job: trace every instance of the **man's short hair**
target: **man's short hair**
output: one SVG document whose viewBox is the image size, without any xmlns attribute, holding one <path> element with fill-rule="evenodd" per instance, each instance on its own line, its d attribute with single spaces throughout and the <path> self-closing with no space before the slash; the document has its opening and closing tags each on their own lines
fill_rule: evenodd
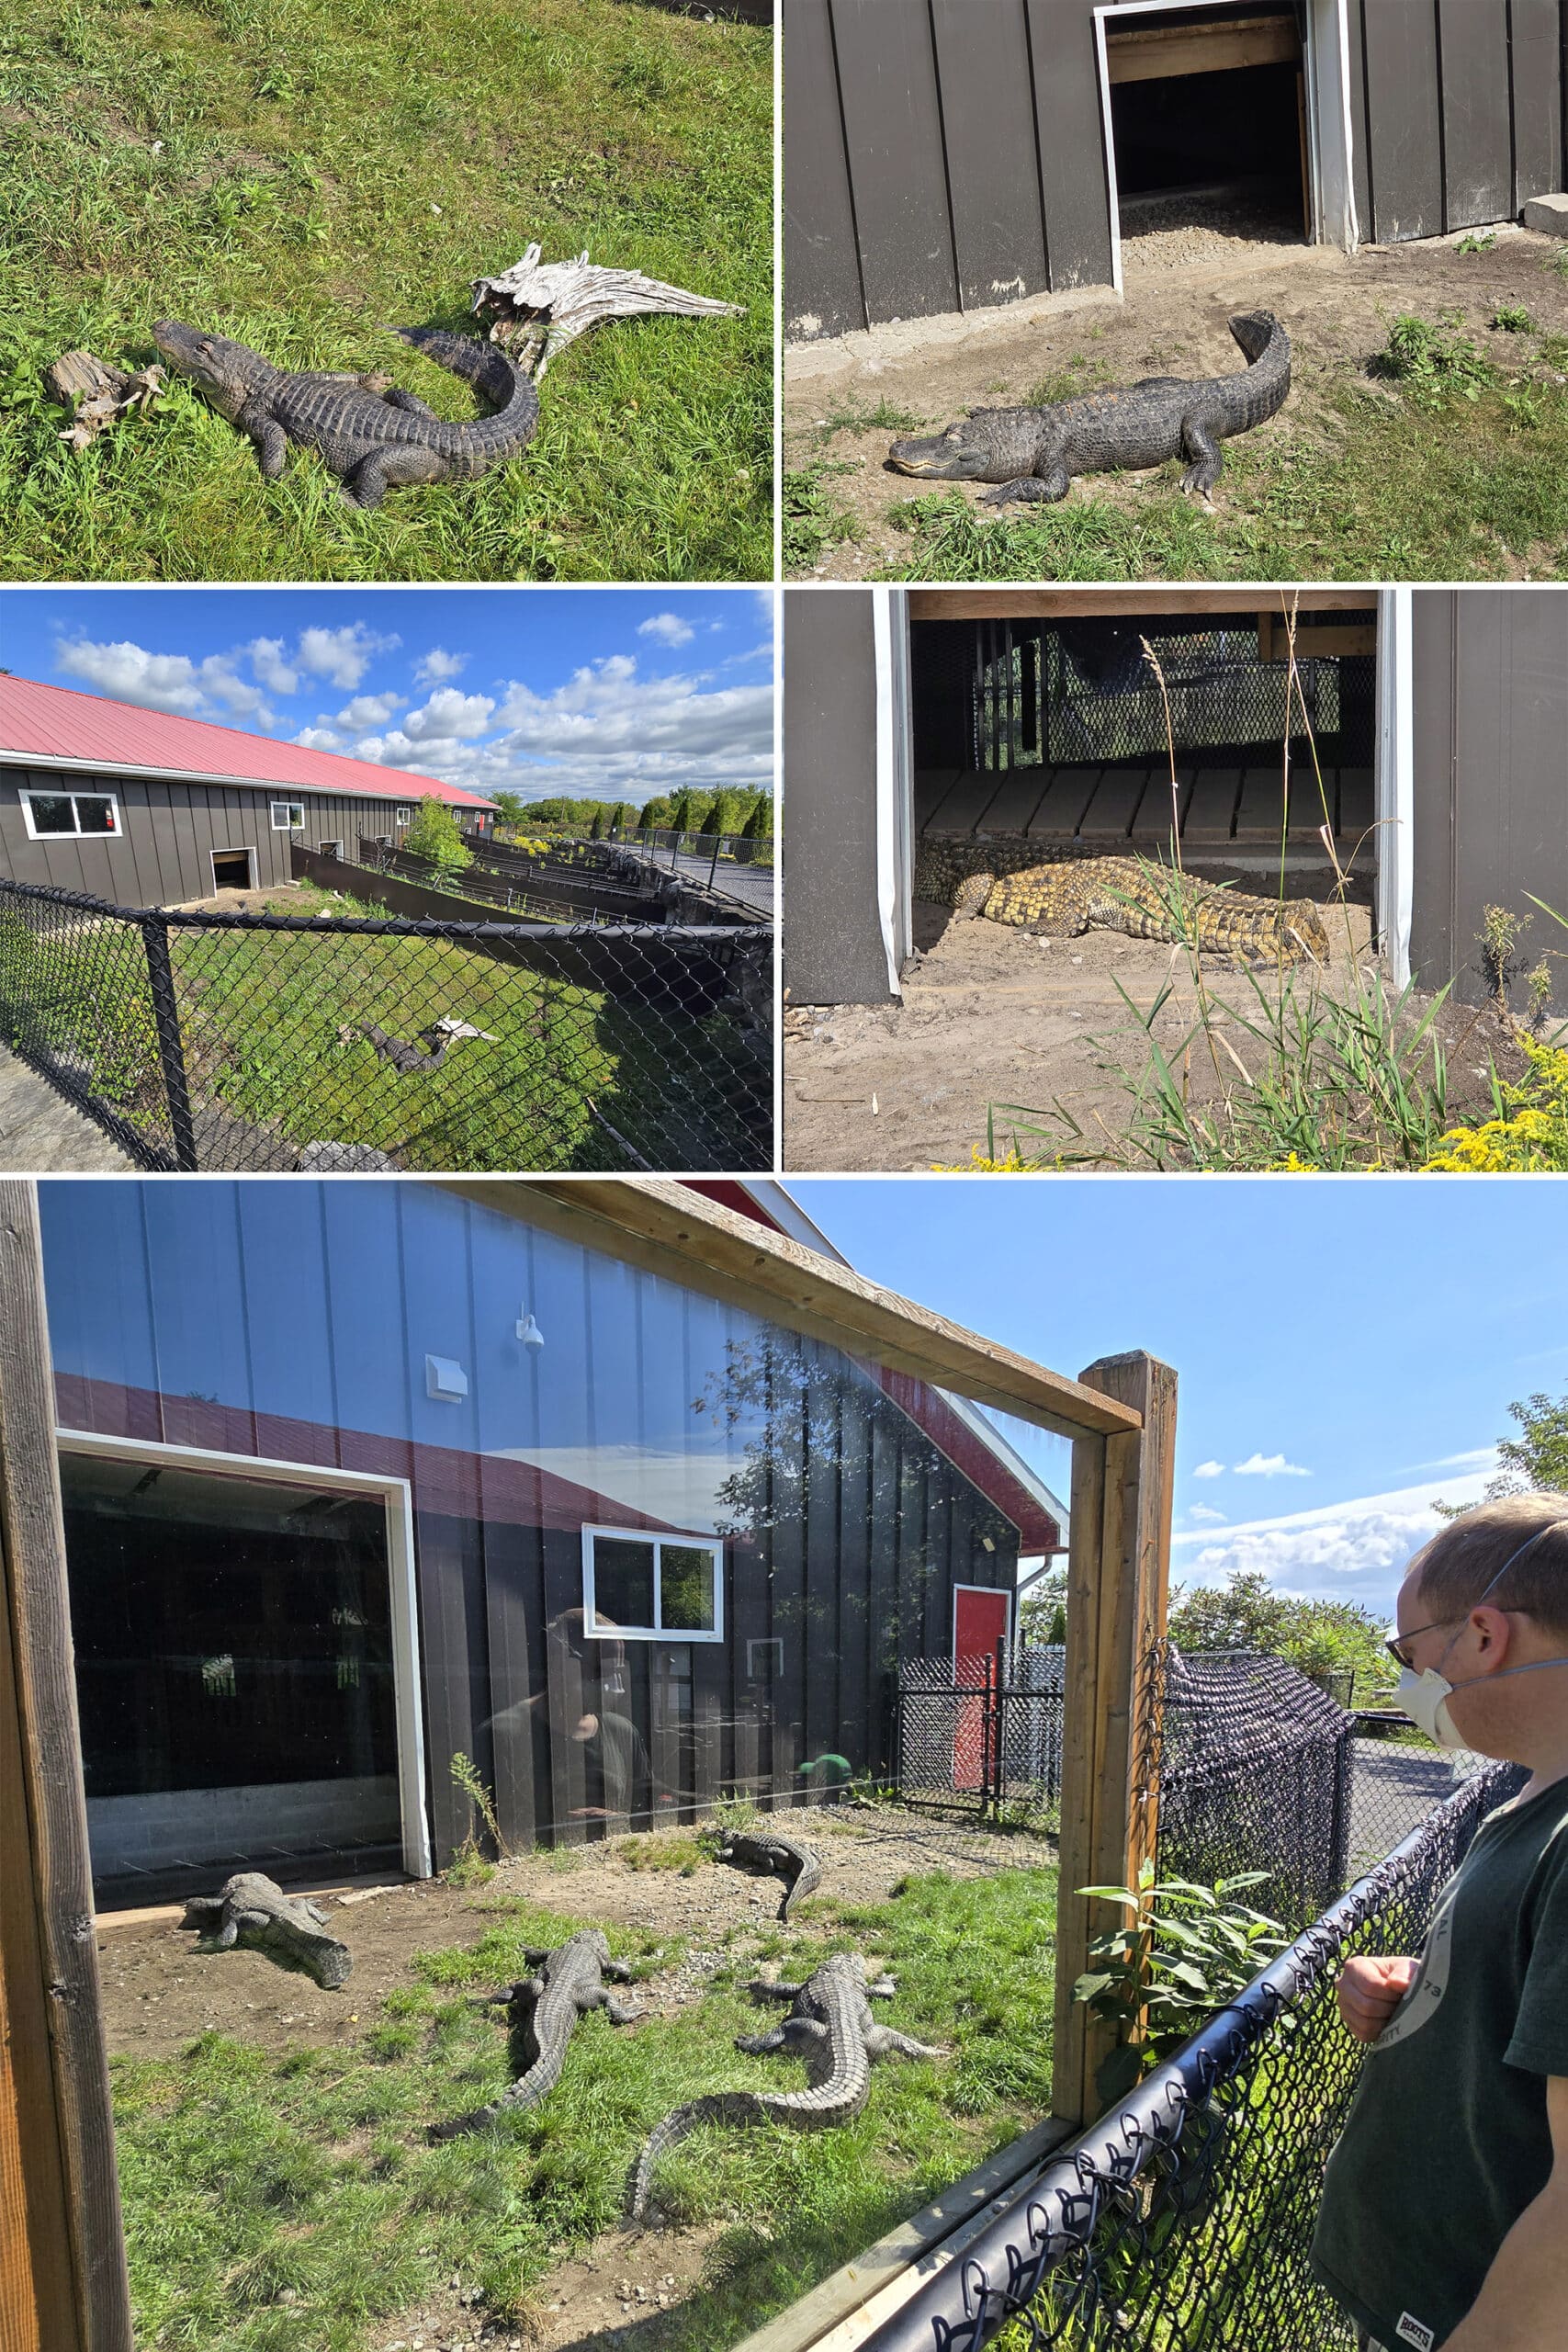
<svg viewBox="0 0 1568 2352">
<path fill-rule="evenodd" d="M 1554 1633 L 1568 1637 L 1568 1493 L 1532 1491 L 1482 1504 L 1450 1522 L 1412 1558 L 1407 1573 L 1416 1577 L 1421 1604 L 1436 1624 L 1461 1620 L 1485 1596 L 1490 1606 L 1526 1612 Z M 1509 1566 L 1493 1591 L 1486 1589 L 1511 1557 L 1529 1543 L 1531 1547 Z"/>
</svg>

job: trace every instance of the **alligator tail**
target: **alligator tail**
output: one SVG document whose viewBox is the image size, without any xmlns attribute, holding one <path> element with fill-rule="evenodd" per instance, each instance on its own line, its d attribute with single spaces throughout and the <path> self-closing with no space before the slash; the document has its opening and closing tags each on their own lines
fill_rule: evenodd
<svg viewBox="0 0 1568 2352">
<path fill-rule="evenodd" d="M 493 402 L 493 413 L 470 424 L 447 424 L 446 431 L 456 437 L 457 446 L 492 447 L 498 441 L 523 447 L 537 425 L 540 405 L 534 385 L 502 345 L 439 329 L 392 326 L 388 329 L 424 356 L 472 384 L 479 394 Z"/>
<path fill-rule="evenodd" d="M 669 2149 L 702 2125 L 714 2122 L 744 2125 L 763 2123 L 771 2120 L 770 2105 L 759 2095 L 747 2090 L 709 2094 L 674 2109 L 649 2135 L 639 2154 L 630 2182 L 626 2215 L 628 2222 L 641 2222 L 645 2217 L 653 2166 Z"/>
<path fill-rule="evenodd" d="M 499 2098 L 481 2108 L 432 2127 L 432 2137 L 442 2142 L 487 2129 L 505 2114 L 537 2104 L 558 2082 L 564 2065 L 564 2043 L 560 2048 L 544 2051 L 530 2067 L 512 2084 Z"/>
<path fill-rule="evenodd" d="M 822 1879 L 822 1867 L 817 1860 L 811 1859 L 805 1861 L 784 1894 L 780 1907 L 779 1917 L 781 1921 L 788 1921 L 794 1905 L 815 1891 Z"/>
</svg>

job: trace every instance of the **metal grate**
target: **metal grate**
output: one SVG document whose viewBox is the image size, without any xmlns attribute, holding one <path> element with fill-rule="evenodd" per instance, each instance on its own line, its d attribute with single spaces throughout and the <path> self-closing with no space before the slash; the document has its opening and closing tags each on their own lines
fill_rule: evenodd
<svg viewBox="0 0 1568 2352">
<path fill-rule="evenodd" d="M 107 1130 L 138 1165 L 153 1170 L 763 1170 L 772 1164 L 772 931 L 764 926 L 578 925 L 186 913 L 119 908 L 84 895 L 0 880 L 0 1038 Z"/>
</svg>

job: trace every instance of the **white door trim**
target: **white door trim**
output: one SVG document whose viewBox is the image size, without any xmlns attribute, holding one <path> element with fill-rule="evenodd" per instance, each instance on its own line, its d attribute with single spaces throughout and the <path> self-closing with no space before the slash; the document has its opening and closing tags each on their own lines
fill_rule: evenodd
<svg viewBox="0 0 1568 2352">
<path fill-rule="evenodd" d="M 106 1458 L 251 1475 L 278 1482 L 379 1495 L 385 1503 L 404 1869 L 412 1878 L 429 1878 L 433 1873 L 432 1842 L 424 1793 L 425 1768 L 412 1496 L 409 1482 L 397 1477 L 156 1442 L 120 1438 L 71 1429 L 59 1429 L 56 1441 L 63 1452 Z"/>
<path fill-rule="evenodd" d="M 1413 601 L 1409 586 L 1380 590 L 1376 694 L 1375 854 L 1377 922 L 1382 952 L 1394 984 L 1402 989 L 1410 979 L 1414 833 Z"/>
<path fill-rule="evenodd" d="M 878 915 L 890 992 L 896 1000 L 901 997 L 900 969 L 912 948 L 912 911 L 910 900 L 912 768 L 910 743 L 908 591 L 879 586 L 872 588 L 876 701 L 875 839 Z"/>
<path fill-rule="evenodd" d="M 220 848 L 215 847 L 209 852 L 214 896 L 220 888 L 234 886 L 220 884 L 216 872 L 216 861 L 219 856 L 245 855 L 249 862 L 249 879 L 244 888 L 254 890 L 257 888 L 257 854 L 254 845 L 236 844 Z"/>
<path fill-rule="evenodd" d="M 1351 166 L 1352 124 L 1349 85 L 1348 0 L 1311 0 L 1306 21 L 1304 69 L 1308 116 L 1308 162 L 1314 242 L 1337 243 L 1353 252 L 1359 243 Z M 1221 6 L 1228 0 L 1101 0 L 1092 12 L 1103 139 L 1113 287 L 1118 294 L 1124 292 L 1118 187 L 1106 38 L 1107 19 L 1119 22 L 1139 13 L 1168 12 L 1175 6 Z"/>
</svg>

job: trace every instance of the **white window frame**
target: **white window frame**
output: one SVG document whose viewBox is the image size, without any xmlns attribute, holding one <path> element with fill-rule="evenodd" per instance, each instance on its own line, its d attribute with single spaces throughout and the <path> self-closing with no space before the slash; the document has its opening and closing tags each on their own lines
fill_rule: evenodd
<svg viewBox="0 0 1568 2352">
<path fill-rule="evenodd" d="M 413 1521 L 410 1483 L 401 1478 L 198 1448 L 125 1439 L 63 1428 L 55 1432 L 61 1452 L 120 1461 L 179 1466 L 323 1489 L 338 1489 L 381 1498 L 385 1504 L 403 1866 L 410 1877 L 429 1879 L 434 1873 L 433 1848 L 425 1798 L 425 1763 Z"/>
<path fill-rule="evenodd" d="M 270 804 L 271 829 L 275 831 L 304 831 L 306 818 L 305 803 L 285 800 L 273 800 Z M 279 821 L 279 811 L 283 812 L 283 822 Z M 297 818 L 292 814 L 296 809 L 299 813 Z"/>
<path fill-rule="evenodd" d="M 413 820 L 413 811 L 411 804 L 395 807 L 394 817 L 394 824 L 398 827 L 406 828 L 411 825 Z"/>
<path fill-rule="evenodd" d="M 124 839 L 124 831 L 118 796 L 110 791 L 67 788 L 64 792 L 46 790 L 40 786 L 20 789 L 19 794 L 28 837 L 31 840 L 46 843 L 62 841 Z M 74 823 L 70 832 L 39 831 L 34 824 L 31 803 L 34 797 L 64 798 L 71 801 Z M 85 797 L 108 801 L 114 822 L 109 831 L 85 832 L 81 829 L 76 801 Z"/>
<path fill-rule="evenodd" d="M 317 847 L 318 854 L 343 862 L 344 842 L 342 837 L 329 839 L 324 839 L 318 842 Z"/>
<path fill-rule="evenodd" d="M 711 1534 L 585 1523 L 582 1528 L 584 1633 L 591 1638 L 635 1640 L 670 1644 L 720 1643 L 724 1640 L 724 1541 Z M 599 1623 L 596 1609 L 593 1555 L 594 1540 L 598 1538 L 646 1543 L 654 1548 L 654 1609 L 657 1616 L 661 1606 L 660 1550 L 663 1545 L 707 1550 L 714 1560 L 715 1625 L 710 1631 L 629 1626 L 610 1622 Z"/>
<path fill-rule="evenodd" d="M 254 845 L 235 844 L 211 848 L 209 853 L 214 894 L 225 888 L 240 888 L 254 889 L 257 888 L 257 856 Z M 219 882 L 216 870 L 216 860 L 220 857 L 243 855 L 249 859 L 249 878 L 243 886 L 238 886 Z"/>
</svg>

